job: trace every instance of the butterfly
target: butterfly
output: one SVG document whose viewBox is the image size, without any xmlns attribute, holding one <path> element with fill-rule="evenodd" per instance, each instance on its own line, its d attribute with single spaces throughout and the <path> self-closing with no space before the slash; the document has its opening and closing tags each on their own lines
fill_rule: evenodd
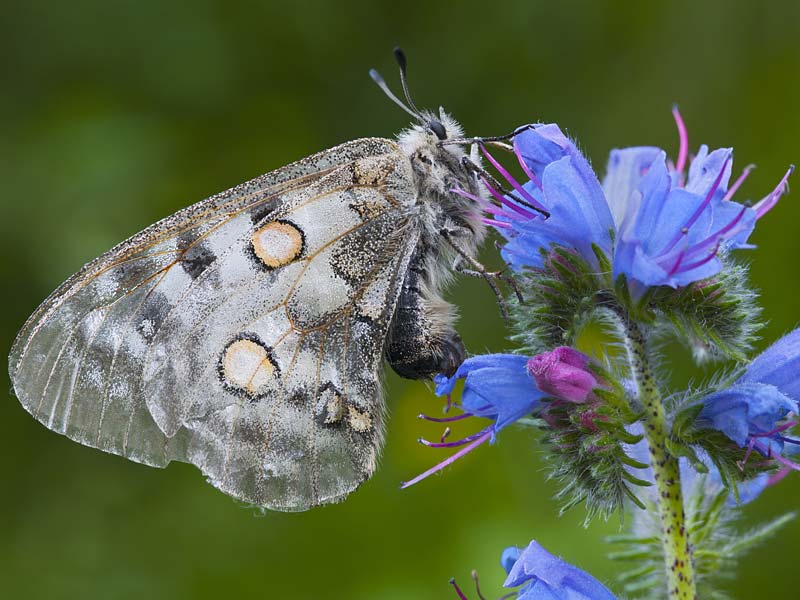
<svg viewBox="0 0 800 600">
<path fill-rule="evenodd" d="M 428 379 L 438 372 L 452 373 L 465 357 L 464 345 L 454 327 L 455 309 L 441 297 L 457 266 L 471 265 L 485 232 L 480 204 L 452 191 L 456 187 L 482 199 L 480 164 L 474 144 L 469 157 L 461 146 L 462 128 L 440 108 L 439 115 L 417 110 L 407 90 L 405 56 L 396 49 L 407 105 L 394 96 L 376 71 L 370 73 L 383 91 L 416 121 L 395 140 L 379 138 L 358 139 L 315 154 L 194 204 L 152 225 L 84 266 L 50 295 L 25 323 L 10 352 L 10 374 L 18 400 L 39 422 L 77 442 L 156 467 L 180 460 L 197 466 L 213 486 L 240 500 L 272 510 L 297 511 L 343 499 L 374 472 L 384 436 L 384 402 L 380 383 L 385 360 L 403 378 Z"/>
</svg>

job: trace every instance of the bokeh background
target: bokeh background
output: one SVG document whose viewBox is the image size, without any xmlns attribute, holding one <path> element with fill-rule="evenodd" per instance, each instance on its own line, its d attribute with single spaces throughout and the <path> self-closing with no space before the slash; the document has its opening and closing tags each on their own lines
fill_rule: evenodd
<svg viewBox="0 0 800 600">
<path fill-rule="evenodd" d="M 734 145 L 737 165 L 759 164 L 739 196 L 759 198 L 776 184 L 788 163 L 800 161 L 800 4 L 795 2 L 429 2 L 273 2 L 78 0 L 70 2 L 4 1 L 0 21 L 0 282 L 0 345 L 6 355 L 17 329 L 45 296 L 86 261 L 154 221 L 190 203 L 310 153 L 359 136 L 392 136 L 408 119 L 367 78 L 368 67 L 378 67 L 397 88 L 391 46 L 402 43 L 409 56 L 411 85 L 421 106 L 446 105 L 472 134 L 497 134 L 529 121 L 556 121 L 574 135 L 600 170 L 611 147 L 654 143 L 676 151 L 677 139 L 669 109 L 677 101 L 689 126 L 691 144 Z M 416 444 L 416 437 L 436 433 L 415 418 L 420 411 L 436 411 L 440 405 L 425 386 L 388 376 L 389 437 L 379 473 L 345 503 L 302 514 L 258 514 L 209 487 L 195 468 L 177 463 L 161 472 L 80 446 L 41 427 L 15 401 L 4 368 L 1 383 L 8 392 L 0 404 L 0 581 L 6 598 L 205 598 L 238 597 L 433 599 L 454 597 L 446 582 L 454 574 L 468 588 L 470 570 L 477 567 L 489 597 L 500 596 L 502 547 L 535 539 L 609 583 L 618 567 L 605 558 L 604 535 L 618 531 L 616 519 L 584 528 L 582 507 L 558 518 L 553 485 L 545 481 L 534 432 L 505 430 L 498 443 L 474 453 L 441 475 L 403 492 L 397 484 L 440 460 L 441 454 Z M 800 199 L 792 193 L 759 225 L 753 239 L 760 247 L 747 255 L 769 320 L 765 344 L 800 322 Z M 732 589 L 738 598 L 792 597 L 798 588 L 797 554 L 800 522 L 794 522 L 743 564 Z M 481 282 L 463 281 L 450 294 L 462 309 L 461 331 L 471 352 L 510 349 L 490 291 Z M 743 528 L 797 506 L 800 477 L 791 476 L 744 510 Z M 679 352 L 673 369 L 675 386 L 699 375 Z M 486 262 L 498 265 L 496 253 L 487 249 Z"/>
</svg>

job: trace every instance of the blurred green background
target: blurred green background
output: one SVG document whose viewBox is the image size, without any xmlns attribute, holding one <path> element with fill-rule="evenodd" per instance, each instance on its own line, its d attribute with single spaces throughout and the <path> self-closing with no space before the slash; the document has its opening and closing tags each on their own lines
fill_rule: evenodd
<svg viewBox="0 0 800 600">
<path fill-rule="evenodd" d="M 601 171 L 611 147 L 649 143 L 676 150 L 677 140 L 669 109 L 677 101 L 689 127 L 691 145 L 735 146 L 737 166 L 759 163 L 739 197 L 759 198 L 775 185 L 788 163 L 800 161 L 800 2 L 783 2 L 436 2 L 411 0 L 384 3 L 170 2 L 75 0 L 71 2 L 5 1 L 0 20 L 0 203 L 0 264 L 3 285 L 0 339 L 5 355 L 17 330 L 44 297 L 85 262 L 154 221 L 190 203 L 310 153 L 359 136 L 391 136 L 406 124 L 406 116 L 385 98 L 366 75 L 375 66 L 398 88 L 390 48 L 401 43 L 409 54 L 411 83 L 419 105 L 444 105 L 474 134 L 497 134 L 529 121 L 557 121 L 576 137 Z M 482 448 L 444 473 L 404 492 L 397 485 L 442 458 L 414 441 L 437 431 L 414 418 L 419 411 L 436 411 L 440 405 L 424 385 L 388 377 L 388 441 L 379 473 L 345 503 L 302 514 L 256 514 L 208 486 L 195 468 L 175 463 L 163 472 L 87 449 L 42 428 L 16 403 L 4 372 L 3 386 L 10 392 L 0 405 L 0 570 L 4 598 L 201 598 L 244 597 L 433 599 L 454 597 L 446 582 L 453 574 L 468 588 L 470 569 L 478 568 L 488 597 L 500 596 L 502 547 L 535 539 L 609 583 L 617 567 L 606 559 L 602 536 L 619 528 L 616 520 L 582 529 L 582 507 L 558 518 L 553 486 L 544 480 L 534 432 L 506 430 L 495 446 Z M 800 321 L 800 199 L 793 193 L 757 226 L 752 273 L 769 319 L 764 341 L 774 339 Z M 797 592 L 798 521 L 746 561 L 731 588 L 738 598 L 762 598 Z M 471 352 L 507 350 L 492 294 L 481 282 L 463 281 L 450 294 L 462 309 L 461 331 Z M 744 510 L 743 528 L 796 506 L 800 477 L 793 475 Z M 673 367 L 676 385 L 697 374 L 681 356 Z M 500 264 L 495 252 L 487 249 L 486 262 Z"/>
</svg>

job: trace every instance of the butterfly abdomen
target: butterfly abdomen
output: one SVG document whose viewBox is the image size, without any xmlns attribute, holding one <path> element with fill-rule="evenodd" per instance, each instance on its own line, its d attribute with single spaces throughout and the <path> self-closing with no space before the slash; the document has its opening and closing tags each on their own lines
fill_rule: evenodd
<svg viewBox="0 0 800 600">
<path fill-rule="evenodd" d="M 455 321 L 455 309 L 430 288 L 424 261 L 423 246 L 415 253 L 403 283 L 390 330 L 386 353 L 387 360 L 398 375 L 410 379 L 429 379 L 438 373 L 452 374 L 467 355 L 460 337 L 451 324 Z"/>
</svg>

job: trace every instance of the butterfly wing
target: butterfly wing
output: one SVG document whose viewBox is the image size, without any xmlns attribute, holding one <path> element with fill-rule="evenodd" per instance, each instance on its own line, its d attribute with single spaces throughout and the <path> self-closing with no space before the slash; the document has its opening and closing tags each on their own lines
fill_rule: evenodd
<svg viewBox="0 0 800 600">
<path fill-rule="evenodd" d="M 367 139 L 347 143 L 246 183 L 190 207 L 146 229 L 89 264 L 60 287 L 40 306 L 21 331 L 10 353 L 10 372 L 17 396 L 30 413 L 48 427 L 78 442 L 157 467 L 178 459 L 197 465 L 213 485 L 237 498 L 275 510 L 300 510 L 342 498 L 372 474 L 382 442 L 383 405 L 380 381 L 384 343 L 401 284 L 418 237 L 409 161 L 391 140 Z"/>
</svg>

